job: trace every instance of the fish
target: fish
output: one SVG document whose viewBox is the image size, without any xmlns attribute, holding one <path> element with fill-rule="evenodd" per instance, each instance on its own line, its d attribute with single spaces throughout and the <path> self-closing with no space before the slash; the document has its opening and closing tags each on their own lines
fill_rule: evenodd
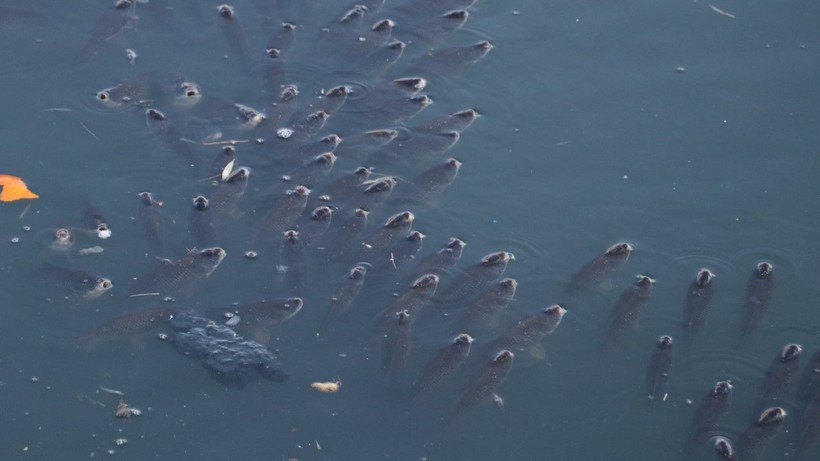
<svg viewBox="0 0 820 461">
<path fill-rule="evenodd" d="M 569 297 L 577 296 L 581 292 L 590 289 L 597 289 L 610 290 L 612 286 L 612 277 L 625 265 L 634 248 L 629 244 L 622 241 L 611 246 L 600 255 L 585 264 L 573 277 L 566 290 L 565 295 Z"/>
<path fill-rule="evenodd" d="M 226 255 L 225 250 L 219 247 L 190 250 L 185 256 L 173 261 L 167 260 L 163 261 L 161 266 L 139 277 L 130 292 L 131 296 L 148 293 L 158 293 L 164 296 L 176 295 L 191 296 L 197 285 L 203 280 L 209 277 L 218 267 Z"/>
<path fill-rule="evenodd" d="M 767 371 L 759 392 L 756 407 L 757 411 L 761 411 L 767 407 L 776 404 L 781 404 L 786 393 L 799 371 L 800 357 L 802 350 L 802 346 L 798 344 L 786 344 L 778 355 L 771 363 Z"/>
<path fill-rule="evenodd" d="M 351 172 L 346 173 L 331 183 L 321 189 L 321 196 L 326 198 L 332 202 L 337 199 L 342 199 L 350 196 L 356 192 L 364 182 L 368 179 L 372 172 L 370 168 L 361 165 Z"/>
<path fill-rule="evenodd" d="M 184 162 L 190 166 L 195 166 L 197 162 L 197 156 L 194 142 L 185 138 L 176 126 L 167 120 L 165 114 L 156 109 L 148 108 L 145 113 L 148 127 L 161 146 L 177 154 Z"/>
<path fill-rule="evenodd" d="M 85 302 L 97 299 L 108 291 L 114 286 L 110 279 L 89 273 L 85 271 L 77 269 L 66 268 L 46 263 L 43 263 L 40 268 L 39 274 L 47 280 L 57 289 L 62 296 L 71 301 L 81 301 Z"/>
<path fill-rule="evenodd" d="M 141 225 L 150 249 L 153 255 L 163 255 L 165 242 L 165 226 L 163 217 L 159 209 L 163 203 L 156 200 L 151 192 L 142 192 L 138 194 L 140 204 L 138 216 Z"/>
<path fill-rule="evenodd" d="M 482 404 L 493 403 L 503 410 L 504 403 L 502 398 L 497 393 L 498 389 L 506 379 L 511 369 L 515 355 L 510 350 L 500 350 L 490 362 L 486 364 L 469 380 L 467 385 L 461 393 L 457 400 L 454 413 L 451 419 L 459 416 L 477 407 Z"/>
<path fill-rule="evenodd" d="M 235 166 L 237 160 L 235 147 L 230 145 L 226 145 L 214 159 L 208 173 L 215 177 L 221 177 L 225 171 L 226 168 L 232 161 Z M 233 170 L 228 170 L 229 175 Z"/>
<path fill-rule="evenodd" d="M 332 243 L 328 252 L 329 257 L 336 258 L 349 251 L 355 239 L 359 237 L 367 226 L 369 211 L 362 208 L 357 208 L 343 219 L 335 222 L 340 222 L 339 228 L 332 239 Z M 358 244 L 354 247 L 358 250 Z"/>
<path fill-rule="evenodd" d="M 440 248 L 434 253 L 424 258 L 419 265 L 421 273 L 433 273 L 441 276 L 448 271 L 454 268 L 460 260 L 463 254 L 463 250 L 466 244 L 463 240 L 455 237 L 451 237 L 448 242 Z"/>
<path fill-rule="evenodd" d="M 429 169 L 423 172 L 411 181 L 411 187 L 407 188 L 408 192 L 398 199 L 400 204 L 407 203 L 418 205 L 428 205 L 434 202 L 437 196 L 444 192 L 455 179 L 463 163 L 453 157 L 443 162 L 435 165 Z"/>
<path fill-rule="evenodd" d="M 243 327 L 258 331 L 268 330 L 287 321 L 300 312 L 304 303 L 302 298 L 295 297 L 259 301 L 228 308 L 214 308 L 207 311 L 207 317 L 228 325 L 239 330 Z"/>
<path fill-rule="evenodd" d="M 345 137 L 345 142 L 337 152 L 341 156 L 345 158 L 350 158 L 363 161 L 368 159 L 372 153 L 376 152 L 388 145 L 399 136 L 399 132 L 394 129 L 375 129 L 351 135 Z"/>
<path fill-rule="evenodd" d="M 393 40 L 357 59 L 353 59 L 347 67 L 346 72 L 356 75 L 354 78 L 363 78 L 371 80 L 381 78 L 402 56 L 406 47 L 406 43 L 399 40 Z"/>
<path fill-rule="evenodd" d="M 349 96 L 353 91 L 351 87 L 346 85 L 338 85 L 328 89 L 314 102 L 310 105 L 310 109 L 314 111 L 321 111 L 329 115 L 331 115 L 339 111 L 345 104 Z"/>
<path fill-rule="evenodd" d="M 79 57 L 80 61 L 85 61 L 99 53 L 102 49 L 113 41 L 125 31 L 133 28 L 139 18 L 136 14 L 135 0 L 117 0 L 114 4 L 114 8 L 103 13 L 94 24 L 90 37 L 83 48 L 80 52 Z"/>
<path fill-rule="evenodd" d="M 650 401 L 654 401 L 659 397 L 664 398 L 664 390 L 670 373 L 672 362 L 673 337 L 667 335 L 663 335 L 658 338 L 656 345 L 647 367 L 646 380 L 647 396 Z"/>
<path fill-rule="evenodd" d="M 63 255 L 74 249 L 76 241 L 75 236 L 75 232 L 69 227 L 61 227 L 54 229 L 47 229 L 38 233 L 38 240 L 42 240 L 44 248 L 44 253 L 50 252 Z"/>
<path fill-rule="evenodd" d="M 273 108 L 268 110 L 268 121 L 267 125 L 273 132 L 273 136 L 276 136 L 276 129 L 283 128 L 284 123 L 288 121 L 297 107 L 299 91 L 298 86 L 291 84 L 286 84 L 282 89 L 277 99 L 273 104 Z"/>
<path fill-rule="evenodd" d="M 398 37 L 411 44 L 418 49 L 429 49 L 437 46 L 446 38 L 453 33 L 459 31 L 469 18 L 469 14 L 466 10 L 460 9 L 455 10 L 449 10 L 441 14 L 433 16 L 428 16 L 422 27 L 415 27 L 403 29 Z"/>
<path fill-rule="evenodd" d="M 79 336 L 74 342 L 85 347 L 91 347 L 101 342 L 114 340 L 126 337 L 130 337 L 168 325 L 178 309 L 167 306 L 154 306 L 126 313 L 113 318 Z"/>
<path fill-rule="evenodd" d="M 231 5 L 224 4 L 217 6 L 218 14 L 221 17 L 220 26 L 227 42 L 231 53 L 238 58 L 240 63 L 246 70 L 249 69 L 247 37 L 238 19 L 234 9 Z"/>
<path fill-rule="evenodd" d="M 728 439 L 720 436 L 715 438 L 713 446 L 718 459 L 727 460 L 737 460 L 732 442 Z"/>
<path fill-rule="evenodd" d="M 707 268 L 702 268 L 696 276 L 695 280 L 691 283 L 687 292 L 684 310 L 684 324 L 686 327 L 686 332 L 687 344 L 691 344 L 694 337 L 700 330 L 705 323 L 707 314 L 711 307 L 713 294 L 713 281 L 715 274 Z"/>
<path fill-rule="evenodd" d="M 373 254 L 378 251 L 387 249 L 399 239 L 410 231 L 416 216 L 411 211 L 404 211 L 395 214 L 388 218 L 383 226 L 377 230 L 365 240 L 365 247 L 367 254 Z"/>
<path fill-rule="evenodd" d="M 399 295 L 393 305 L 384 311 L 380 316 L 382 326 L 385 320 L 390 320 L 394 318 L 395 314 L 402 311 L 406 312 L 411 316 L 409 321 L 414 322 L 422 310 L 429 304 L 437 289 L 439 282 L 439 277 L 434 274 L 425 274 L 417 279 L 406 289 Z"/>
<path fill-rule="evenodd" d="M 637 328 L 639 319 L 642 312 L 649 302 L 652 292 L 652 287 L 655 282 L 651 277 L 644 275 L 638 275 L 635 282 L 623 292 L 613 306 L 607 322 L 607 327 L 601 344 L 601 348 L 606 348 L 614 340 L 618 339 L 626 330 Z"/>
<path fill-rule="evenodd" d="M 398 148 L 394 150 L 398 156 L 397 161 L 404 162 L 408 167 L 418 162 L 426 162 L 446 152 L 456 144 L 460 140 L 461 134 L 456 131 L 448 131 L 440 133 L 416 133 L 407 139 L 398 141 Z"/>
<path fill-rule="evenodd" d="M 418 93 L 427 86 L 427 81 L 420 77 L 404 77 L 388 82 L 376 82 L 366 98 L 348 101 L 348 109 L 356 113 L 368 127 L 377 124 L 383 124 L 405 122 L 411 119 L 429 106 L 435 102 L 427 95 Z M 388 141 L 393 141 L 399 134 L 397 130 L 394 136 Z M 346 155 L 355 155 L 352 151 L 345 151 Z"/>
<path fill-rule="evenodd" d="M 358 296 L 367 278 L 367 269 L 366 264 L 357 264 L 344 276 L 335 290 L 333 297 L 331 297 L 328 312 L 325 321 L 325 325 L 329 324 L 346 313 Z"/>
<path fill-rule="evenodd" d="M 365 209 L 369 211 L 373 211 L 387 199 L 398 182 L 398 178 L 391 176 L 385 176 L 380 178 L 364 181 L 362 184 L 361 193 L 352 195 L 350 201 L 345 203 L 347 205 Z"/>
<path fill-rule="evenodd" d="M 239 214 L 238 209 L 238 205 L 244 195 L 252 171 L 246 167 L 241 167 L 232 171 L 225 179 L 220 181 L 216 189 L 208 200 L 209 207 L 215 215 L 224 216 L 231 216 L 235 217 Z"/>
<path fill-rule="evenodd" d="M 237 115 L 235 118 L 239 121 L 238 128 L 243 131 L 248 131 L 256 128 L 267 119 L 266 115 L 262 112 L 249 106 L 244 104 L 234 103 L 233 106 Z"/>
<path fill-rule="evenodd" d="M 430 392 L 437 386 L 450 377 L 466 360 L 470 354 L 472 344 L 474 340 L 473 337 L 466 333 L 460 333 L 452 339 L 450 343 L 438 350 L 436 354 L 426 365 L 423 372 L 414 382 L 413 401 L 417 401 Z"/>
<path fill-rule="evenodd" d="M 303 294 L 308 273 L 308 262 L 306 254 L 305 244 L 302 240 L 299 232 L 292 230 L 284 231 L 284 238 L 281 249 L 281 263 L 279 267 L 280 271 L 284 272 L 283 283 L 287 293 L 299 296 Z"/>
<path fill-rule="evenodd" d="M 472 123 L 481 115 L 474 109 L 464 109 L 445 116 L 438 117 L 418 125 L 411 128 L 412 131 L 419 133 L 428 133 L 432 134 L 445 133 L 453 131 L 461 133 L 472 125 Z"/>
<path fill-rule="evenodd" d="M 271 236 L 276 235 L 292 227 L 295 223 L 306 207 L 308 198 L 311 192 L 309 188 L 303 185 L 300 185 L 291 190 L 288 190 L 279 196 L 275 206 L 266 219 L 262 227 L 261 236 L 267 235 Z"/>
<path fill-rule="evenodd" d="M 286 83 L 288 74 L 287 67 L 287 61 L 292 50 L 295 39 L 296 25 L 290 22 L 284 21 L 279 28 L 276 29 L 268 41 L 266 48 L 266 59 L 262 67 L 262 71 L 263 91 L 267 93 L 275 93 Z"/>
<path fill-rule="evenodd" d="M 815 447 L 817 442 L 820 437 L 820 395 L 816 395 L 802 411 L 799 423 L 797 440 L 795 453 L 799 458 L 813 447 Z"/>
<path fill-rule="evenodd" d="M 494 329 L 498 326 L 500 314 L 507 308 L 514 298 L 518 284 L 517 280 L 508 277 L 501 280 L 497 283 L 488 287 L 476 301 L 469 306 L 457 323 L 460 330 L 476 333 Z"/>
<path fill-rule="evenodd" d="M 423 239 L 427 236 L 418 230 L 413 230 L 406 236 L 395 244 L 390 251 L 390 261 L 394 269 L 405 266 L 415 259 L 416 255 L 421 251 L 423 244 Z"/>
<path fill-rule="evenodd" d="M 494 283 L 498 281 L 505 271 L 509 262 L 514 261 L 515 257 L 513 253 L 505 251 L 500 251 L 485 255 L 479 263 L 469 266 L 452 281 L 443 295 L 440 301 L 447 305 L 468 301 L 474 296 L 486 289 Z"/>
<path fill-rule="evenodd" d="M 406 309 L 394 313 L 390 321 L 383 339 L 383 357 L 382 366 L 383 370 L 388 377 L 395 380 L 402 372 L 405 366 L 411 350 L 412 327 L 414 320 Z"/>
<path fill-rule="evenodd" d="M 90 202 L 86 197 L 86 203 L 81 212 L 86 229 L 91 233 L 101 239 L 106 239 L 111 237 L 112 231 L 102 211 L 90 203 Z"/>
<path fill-rule="evenodd" d="M 771 407 L 766 409 L 761 413 L 759 418 L 749 426 L 739 437 L 737 443 L 737 459 L 743 461 L 754 461 L 762 459 L 765 451 L 772 439 L 776 436 L 783 424 L 787 415 L 786 411 L 780 407 Z"/>
<path fill-rule="evenodd" d="M 335 134 L 330 134 L 319 139 L 318 141 L 310 140 L 300 145 L 287 154 L 288 158 L 284 159 L 282 163 L 290 164 L 293 163 L 298 166 L 303 167 L 309 163 L 317 160 L 319 156 L 329 153 L 333 153 L 343 140 L 341 137 Z M 331 161 L 336 162 L 335 154 Z M 294 178 L 291 178 L 291 181 L 298 181 Z"/>
<path fill-rule="evenodd" d="M 556 304 L 544 308 L 512 325 L 504 334 L 492 342 L 490 349 L 495 351 L 501 348 L 529 352 L 532 357 L 542 360 L 546 355 L 541 342 L 547 335 L 552 334 L 560 324 L 563 317 L 567 311 L 561 306 Z"/>
<path fill-rule="evenodd" d="M 329 174 L 335 164 L 336 156 L 331 152 L 325 152 L 314 157 L 297 169 L 289 174 L 290 180 L 297 184 L 303 185 L 307 187 L 313 187 Z"/>
<path fill-rule="evenodd" d="M 797 396 L 798 400 L 804 403 L 811 402 L 820 395 L 820 349 L 813 354 L 802 375 L 798 387 Z"/>
<path fill-rule="evenodd" d="M 688 427 L 684 444 L 684 452 L 688 455 L 695 451 L 696 448 L 704 444 L 708 438 L 712 436 L 718 428 L 718 424 L 728 411 L 731 404 L 733 386 L 730 381 L 726 380 L 716 382 L 713 388 L 702 398 Z"/>
<path fill-rule="evenodd" d="M 493 49 L 493 45 L 486 39 L 470 45 L 456 46 L 442 49 L 431 52 L 419 58 L 415 65 L 420 68 L 430 68 L 440 73 L 455 73 L 460 72 L 473 65 L 483 58 Z"/>
<path fill-rule="evenodd" d="M 332 208 L 323 205 L 315 208 L 308 219 L 304 220 L 299 227 L 300 231 L 300 235 L 306 247 L 316 246 L 322 239 L 330 226 L 332 221 L 333 212 Z"/>
<path fill-rule="evenodd" d="M 773 264 L 764 261 L 757 264 L 754 270 L 750 276 L 747 283 L 742 309 L 742 318 L 741 339 L 745 339 L 750 334 L 758 329 L 771 301 L 774 285 Z"/>
<path fill-rule="evenodd" d="M 210 206 L 209 200 L 205 197 L 201 195 L 194 198 L 192 202 L 192 206 L 189 210 L 188 219 L 188 231 L 195 248 L 203 248 L 214 247 L 217 243 L 217 233 L 213 218 L 213 212 Z"/>
<path fill-rule="evenodd" d="M 297 139 L 302 138 L 308 138 L 318 133 L 325 125 L 331 114 L 321 110 L 319 110 L 309 114 L 293 128 L 293 132 L 292 136 Z"/>
</svg>

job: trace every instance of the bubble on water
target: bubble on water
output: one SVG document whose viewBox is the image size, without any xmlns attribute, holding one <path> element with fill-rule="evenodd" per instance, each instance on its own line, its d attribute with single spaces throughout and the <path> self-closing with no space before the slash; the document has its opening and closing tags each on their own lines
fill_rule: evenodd
<svg viewBox="0 0 820 461">
<path fill-rule="evenodd" d="M 19 243 L 20 242 L 20 238 L 18 237 L 13 237 L 10 239 L 10 243 L 15 244 Z"/>
<path fill-rule="evenodd" d="M 256 251 L 255 251 L 249 250 L 251 251 L 246 251 L 245 254 L 244 254 L 247 259 L 253 259 L 257 258 L 258 254 Z"/>
<path fill-rule="evenodd" d="M 280 128 L 278 129 L 277 130 L 277 136 L 281 139 L 288 139 L 293 135 L 294 131 L 293 129 L 287 128 Z"/>
</svg>

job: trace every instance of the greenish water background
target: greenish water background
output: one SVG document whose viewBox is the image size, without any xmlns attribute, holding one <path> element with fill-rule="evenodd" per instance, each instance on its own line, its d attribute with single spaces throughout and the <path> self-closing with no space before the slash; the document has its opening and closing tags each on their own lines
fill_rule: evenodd
<svg viewBox="0 0 820 461">
<path fill-rule="evenodd" d="M 184 211 L 195 189 L 162 163 L 164 157 L 141 116 L 101 108 L 93 93 L 144 71 L 173 68 L 200 84 L 206 93 L 259 105 L 241 72 L 221 58 L 227 51 L 211 2 L 176 5 L 173 26 L 142 13 L 136 28 L 86 62 L 75 59 L 98 17 L 111 6 L 107 1 L 1 3 L 31 15 L 4 12 L 0 24 L 0 155 L 2 172 L 21 176 L 41 196 L 20 220 L 25 203 L 3 203 L 0 212 L 3 321 L 0 325 L 0 456 L 4 459 L 81 459 L 104 455 L 118 436 L 130 440 L 116 456 L 131 459 L 526 459 L 546 456 L 565 459 L 675 459 L 693 412 L 684 399 L 698 400 L 717 379 L 731 378 L 736 385 L 735 402 L 723 425 L 728 435 L 740 434 L 750 421 L 757 388 L 770 361 L 786 342 L 800 342 L 811 354 L 820 346 L 817 255 L 820 93 L 817 85 L 820 7 L 812 2 L 724 2 L 714 5 L 737 16 L 719 15 L 706 2 L 477 2 L 466 26 L 447 41 L 448 45 L 490 39 L 495 47 L 486 58 L 460 75 L 433 77 L 428 94 L 436 101 L 419 120 L 474 106 L 482 115 L 449 153 L 465 162 L 458 177 L 434 207 L 418 212 L 417 228 L 426 232 L 425 253 L 456 235 L 468 242 L 461 268 L 491 251 L 506 249 L 517 254 L 507 273 L 521 283 L 507 323 L 557 301 L 568 279 L 582 264 L 616 241 L 627 240 L 637 247 L 614 287 L 593 305 L 573 310 L 546 344 L 547 360 L 519 359 L 502 391 L 507 409 L 480 408 L 450 427 L 442 425 L 457 385 L 444 391 L 436 403 L 409 414 L 396 393 L 386 390 L 372 361 L 379 361 L 364 325 L 326 339 L 314 330 L 324 305 L 316 302 L 276 332 L 276 345 L 292 380 L 282 385 L 258 381 L 241 390 L 225 388 L 207 377 L 200 364 L 182 357 L 150 335 L 86 351 L 68 346 L 75 335 L 137 305 L 125 295 L 130 279 L 153 267 L 135 217 L 137 191 L 156 190 L 183 221 L 173 228 L 185 242 Z M 28 271 L 37 255 L 35 232 L 75 220 L 84 194 L 106 211 L 115 235 L 92 267 L 116 282 L 110 296 L 76 308 L 44 303 Z M 647 411 L 642 378 L 654 339 L 661 334 L 679 335 L 685 289 L 697 270 L 706 265 L 718 273 L 714 307 L 699 342 L 686 354 L 677 350 L 667 401 Z M 610 305 L 635 273 L 651 273 L 659 282 L 639 328 L 614 351 L 595 352 Z M 270 276 L 239 256 L 245 247 L 234 241 L 227 259 L 193 302 L 203 306 L 259 299 Z M 764 327 L 745 348 L 736 346 L 742 295 L 750 269 L 762 258 L 774 262 L 778 285 Z M 276 18 L 260 15 L 259 2 L 235 2 L 251 44 L 264 43 Z M 334 76 L 321 53 L 299 55 L 299 87 L 311 90 Z M 308 39 L 344 9 L 344 3 L 325 1 L 299 20 Z M 128 401 L 146 413 L 127 423 L 112 417 L 117 397 L 94 392 L 99 385 L 128 391 Z M 414 373 L 445 340 L 432 332 L 419 331 L 410 365 Z M 315 394 L 306 384 L 337 376 L 345 382 L 340 394 Z M 356 308 L 376 313 L 390 298 L 378 287 Z M 771 456 L 789 451 L 791 438 L 784 432 L 773 442 Z M 104 409 L 76 399 L 79 393 L 105 402 Z M 134 66 L 123 57 L 126 46 L 140 53 Z"/>
</svg>

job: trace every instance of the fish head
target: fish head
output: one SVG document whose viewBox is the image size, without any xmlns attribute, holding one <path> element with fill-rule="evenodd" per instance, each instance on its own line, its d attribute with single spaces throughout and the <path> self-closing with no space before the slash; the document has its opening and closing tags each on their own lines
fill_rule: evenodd
<svg viewBox="0 0 820 461">
<path fill-rule="evenodd" d="M 605 255 L 609 257 L 627 257 L 632 253 L 633 247 L 628 243 L 624 242 L 620 242 L 615 244 L 610 247 L 605 251 Z"/>
<path fill-rule="evenodd" d="M 314 163 L 328 167 L 328 168 L 333 166 L 337 158 L 337 156 L 332 152 L 325 152 L 314 157 Z"/>
<path fill-rule="evenodd" d="M 251 173 L 250 169 L 246 167 L 241 167 L 231 172 L 228 176 L 224 181 L 225 183 L 236 184 L 242 183 L 247 181 Z"/>
<path fill-rule="evenodd" d="M 696 277 L 696 282 L 698 287 L 703 288 L 709 285 L 713 279 L 716 275 L 707 268 L 701 268 Z"/>
<path fill-rule="evenodd" d="M 301 310 L 303 306 L 303 302 L 302 298 L 297 297 L 293 297 L 287 299 L 282 306 L 284 310 L 288 315 L 288 317 L 291 317 L 297 313 Z"/>
<path fill-rule="evenodd" d="M 382 19 L 373 24 L 371 30 L 375 32 L 390 32 L 395 26 L 395 22 L 390 19 Z"/>
<path fill-rule="evenodd" d="M 160 111 L 152 108 L 148 108 L 145 113 L 147 120 L 150 122 L 161 122 L 166 120 L 165 115 Z"/>
<path fill-rule="evenodd" d="M 411 287 L 413 289 L 435 289 L 438 285 L 440 279 L 438 275 L 432 274 L 425 274 L 420 277 L 416 279 Z"/>
<path fill-rule="evenodd" d="M 671 348 L 673 343 L 673 339 L 672 337 L 667 335 L 662 335 L 664 336 L 660 336 L 657 342 L 657 348 L 665 350 L 665 349 L 669 349 Z"/>
<path fill-rule="evenodd" d="M 406 238 L 407 241 L 414 242 L 420 242 L 427 236 L 421 232 L 416 230 L 417 231 L 414 231 L 410 232 Z"/>
<path fill-rule="evenodd" d="M 392 216 L 386 221 L 384 227 L 387 228 L 392 228 L 403 227 L 412 225 L 415 218 L 414 214 L 409 211 L 403 211 Z"/>
<path fill-rule="evenodd" d="M 507 364 L 512 362 L 514 358 L 514 353 L 508 350 L 502 350 L 497 353 L 493 359 L 493 364 Z"/>
<path fill-rule="evenodd" d="M 99 277 L 84 281 L 83 285 L 87 288 L 83 298 L 89 300 L 96 299 L 113 287 L 111 280 L 103 277 Z"/>
<path fill-rule="evenodd" d="M 761 414 L 756 423 L 761 426 L 766 426 L 775 424 L 779 424 L 783 422 L 787 413 L 783 408 L 779 407 L 771 407 L 764 410 Z"/>
<path fill-rule="evenodd" d="M 798 344 L 788 344 L 782 349 L 780 357 L 780 361 L 784 362 L 788 362 L 798 360 L 803 347 Z"/>
<path fill-rule="evenodd" d="M 713 392 L 712 390 L 713 395 L 726 395 L 731 393 L 733 386 L 730 381 L 726 380 L 727 381 L 718 381 L 715 385 Z"/>
<path fill-rule="evenodd" d="M 392 129 L 378 129 L 376 130 L 372 130 L 365 132 L 365 135 L 371 138 L 381 139 L 384 142 L 389 142 L 395 139 L 399 134 L 398 130 Z"/>
<path fill-rule="evenodd" d="M 542 313 L 549 318 L 554 319 L 559 322 L 565 314 L 566 314 L 567 310 L 561 306 L 557 304 L 547 307 L 542 310 Z"/>
<path fill-rule="evenodd" d="M 366 219 L 369 214 L 369 211 L 363 208 L 358 208 L 354 211 L 354 215 L 357 217 Z"/>
<path fill-rule="evenodd" d="M 462 162 L 454 158 L 449 158 L 445 163 L 449 168 L 454 169 L 457 173 L 462 165 Z"/>
<path fill-rule="evenodd" d="M 516 279 L 511 278 L 507 277 L 499 281 L 499 285 L 503 291 L 515 293 L 518 283 Z"/>
<path fill-rule="evenodd" d="M 349 272 L 347 277 L 352 280 L 357 280 L 362 278 L 366 276 L 367 272 L 367 268 L 363 265 L 356 265 Z"/>
<path fill-rule="evenodd" d="M 198 84 L 188 81 L 182 81 L 177 84 L 175 88 L 175 94 L 174 98 L 176 103 L 184 107 L 191 107 L 200 101 L 202 96 L 201 90 Z"/>
<path fill-rule="evenodd" d="M 201 272 L 207 276 L 211 274 L 218 266 L 226 256 L 225 250 L 220 247 L 213 247 L 200 250 L 195 253 L 196 260 L 199 267 L 198 268 Z"/>
<path fill-rule="evenodd" d="M 505 265 L 509 262 L 515 260 L 515 257 L 513 253 L 504 251 L 492 253 L 485 256 L 482 260 L 482 265 L 488 266 L 501 265 Z"/>
<path fill-rule="evenodd" d="M 757 264 L 756 267 L 756 275 L 760 278 L 767 278 L 772 275 L 773 267 L 771 263 L 763 261 Z"/>
<path fill-rule="evenodd" d="M 193 204 L 193 208 L 199 211 L 206 211 L 209 207 L 209 200 L 205 197 L 200 195 L 194 198 L 192 202 Z"/>
<path fill-rule="evenodd" d="M 655 283 L 655 279 L 647 275 L 638 274 L 636 277 L 635 285 L 640 287 L 649 286 L 650 286 Z"/>
<path fill-rule="evenodd" d="M 353 175 L 359 177 L 361 182 L 365 181 L 369 177 L 372 172 L 373 171 L 369 168 L 364 166 L 359 166 L 353 173 Z"/>
<path fill-rule="evenodd" d="M 300 241 L 299 232 L 295 230 L 288 230 L 283 232 L 285 240 L 285 242 L 289 243 L 294 244 L 298 243 Z"/>
<path fill-rule="evenodd" d="M 714 443 L 714 449 L 722 459 L 730 460 L 734 460 L 735 456 L 734 449 L 731 442 L 727 438 L 719 436 L 715 438 Z"/>
<path fill-rule="evenodd" d="M 332 218 L 333 211 L 330 207 L 326 206 L 319 206 L 313 210 L 311 217 L 312 220 L 319 221 L 324 221 Z"/>
<path fill-rule="evenodd" d="M 52 247 L 56 249 L 65 248 L 71 247 L 74 242 L 73 235 L 69 228 L 61 227 L 56 230 L 53 237 L 52 243 Z"/>
<path fill-rule="evenodd" d="M 222 4 L 217 7 L 219 15 L 224 18 L 231 20 L 235 18 L 235 13 L 233 7 L 227 4 Z"/>
<path fill-rule="evenodd" d="M 393 83 L 402 88 L 408 89 L 412 91 L 420 91 L 426 88 L 427 82 L 424 78 L 420 77 L 405 77 L 401 78 L 393 79 Z"/>
<path fill-rule="evenodd" d="M 343 140 L 339 135 L 335 134 L 330 134 L 320 139 L 319 143 L 327 145 L 330 152 L 340 145 Z"/>
<path fill-rule="evenodd" d="M 453 339 L 453 344 L 462 345 L 467 345 L 471 344 L 474 340 L 474 338 L 470 335 L 466 333 L 462 333 L 458 335 Z"/>
</svg>

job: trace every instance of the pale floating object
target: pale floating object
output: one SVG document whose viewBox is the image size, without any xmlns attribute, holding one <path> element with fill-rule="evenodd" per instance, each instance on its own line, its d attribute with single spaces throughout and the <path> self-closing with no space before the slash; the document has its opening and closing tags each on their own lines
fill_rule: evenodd
<svg viewBox="0 0 820 461">
<path fill-rule="evenodd" d="M 119 438 L 115 440 L 115 444 L 118 446 L 122 446 L 128 443 L 128 440 L 124 438 Z"/>
<path fill-rule="evenodd" d="M 721 15 L 734 19 L 737 17 L 733 14 L 723 10 L 715 6 L 710 4 L 710 8 L 715 12 Z"/>
<path fill-rule="evenodd" d="M 232 315 L 225 323 L 225 325 L 229 326 L 233 326 L 238 324 L 241 320 L 240 316 L 236 315 Z"/>
<path fill-rule="evenodd" d="M 221 174 L 221 179 L 223 182 L 227 180 L 231 173 L 233 169 L 236 159 L 232 159 L 224 168 Z"/>
<path fill-rule="evenodd" d="M 0 174 L 0 186 L 2 186 L 2 190 L 0 190 L 0 201 L 14 201 L 22 199 L 36 199 L 40 196 L 29 190 L 23 180 L 18 177 L 10 175 Z"/>
<path fill-rule="evenodd" d="M 142 413 L 142 411 L 136 408 L 129 407 L 125 401 L 121 399 L 118 404 L 117 410 L 115 414 L 117 417 L 125 419 L 129 418 L 133 416 L 140 416 Z"/>
<path fill-rule="evenodd" d="M 98 238 L 103 239 L 107 239 L 111 237 L 112 233 L 113 232 L 109 229 L 99 229 L 98 231 L 97 229 L 97 234 Z"/>
<path fill-rule="evenodd" d="M 78 251 L 79 255 L 86 255 L 103 253 L 104 251 L 103 247 L 99 246 L 94 246 L 87 248 L 81 249 Z"/>
<path fill-rule="evenodd" d="M 281 139 L 288 139 L 294 134 L 294 130 L 289 128 L 278 128 L 276 134 L 277 132 L 277 136 Z"/>
<path fill-rule="evenodd" d="M 313 389 L 319 392 L 326 393 L 334 393 L 338 392 L 342 384 L 341 380 L 337 379 L 335 381 L 327 382 L 315 382 L 310 385 Z"/>
<path fill-rule="evenodd" d="M 130 63 L 133 64 L 135 63 L 137 56 L 137 54 L 134 50 L 130 49 L 126 49 L 125 52 L 127 58 Z"/>
</svg>

